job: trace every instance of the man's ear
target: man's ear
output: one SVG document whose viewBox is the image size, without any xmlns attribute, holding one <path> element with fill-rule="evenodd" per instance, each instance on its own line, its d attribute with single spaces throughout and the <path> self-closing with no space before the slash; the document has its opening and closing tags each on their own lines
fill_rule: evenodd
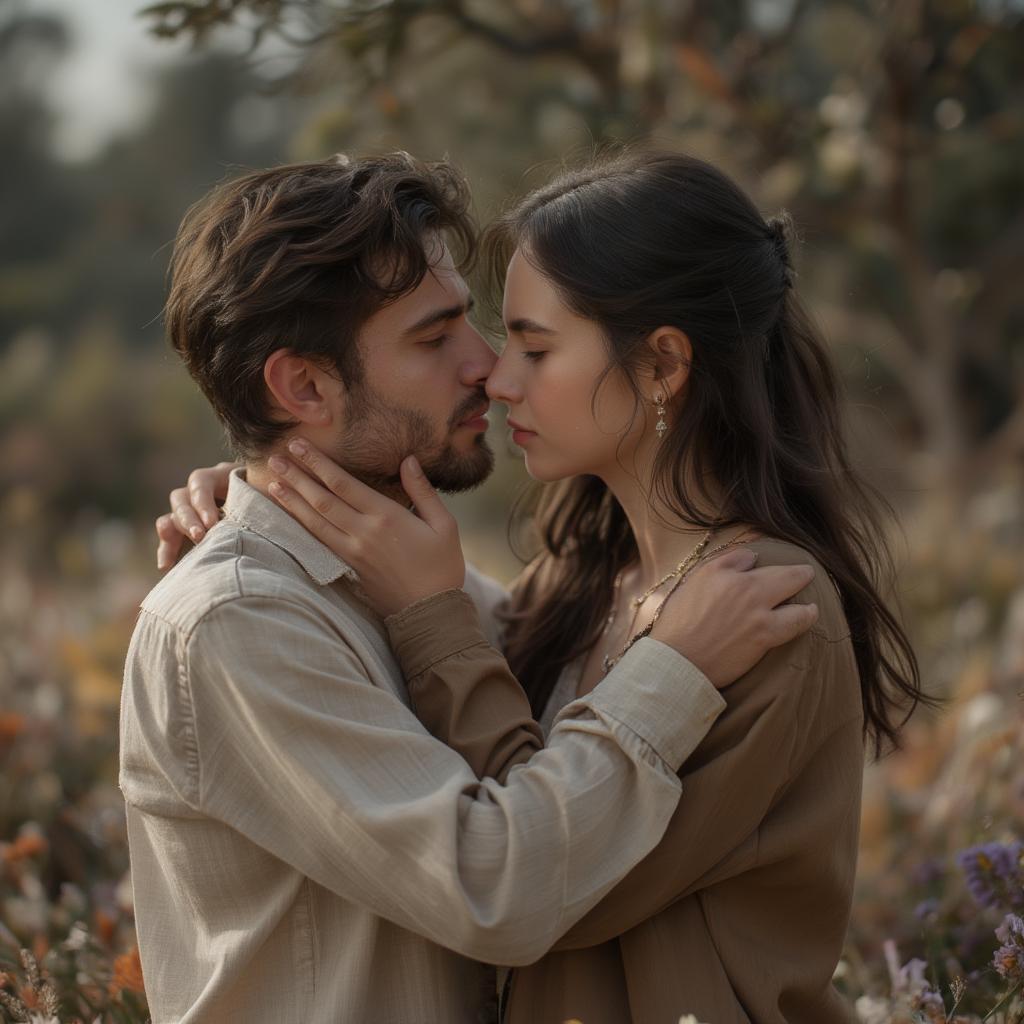
<svg viewBox="0 0 1024 1024">
<path fill-rule="evenodd" d="M 330 423 L 337 411 L 339 398 L 344 389 L 339 381 L 306 357 L 297 355 L 291 349 L 278 349 L 273 352 L 264 364 L 264 379 L 273 403 L 289 418 L 303 424 L 314 426 L 324 426 Z"/>
<path fill-rule="evenodd" d="M 683 389 L 689 378 L 693 352 L 689 337 L 685 332 L 676 327 L 664 326 L 656 329 L 648 337 L 647 342 L 653 358 L 653 383 L 656 388 L 660 388 L 665 399 L 669 401 Z"/>
</svg>

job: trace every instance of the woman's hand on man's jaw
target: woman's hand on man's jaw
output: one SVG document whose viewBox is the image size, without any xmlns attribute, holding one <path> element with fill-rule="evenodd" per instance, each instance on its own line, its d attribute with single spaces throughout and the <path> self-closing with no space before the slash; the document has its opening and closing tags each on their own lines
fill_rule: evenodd
<svg viewBox="0 0 1024 1024">
<path fill-rule="evenodd" d="M 360 588 L 376 611 L 385 618 L 422 599 L 452 588 L 462 588 L 465 578 L 465 563 L 456 521 L 424 475 L 415 457 L 409 455 L 401 465 L 401 482 L 415 509 L 415 513 L 357 480 L 306 440 L 298 437 L 289 443 L 290 459 L 275 455 L 267 464 L 274 478 L 268 486 L 272 497 L 318 539 L 358 573 Z"/>
</svg>

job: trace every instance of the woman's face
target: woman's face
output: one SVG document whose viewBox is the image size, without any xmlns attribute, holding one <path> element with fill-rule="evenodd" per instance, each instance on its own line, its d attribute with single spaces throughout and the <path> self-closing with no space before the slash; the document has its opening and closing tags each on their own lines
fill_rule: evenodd
<svg viewBox="0 0 1024 1024">
<path fill-rule="evenodd" d="M 606 479 L 620 464 L 628 467 L 644 434 L 645 416 L 636 411 L 636 396 L 621 370 L 613 369 L 597 387 L 610 362 L 607 344 L 599 326 L 567 308 L 553 284 L 517 250 L 508 264 L 502 315 L 507 333 L 507 343 L 488 380 L 486 390 L 491 399 L 507 403 L 514 442 L 524 449 L 527 471 L 538 480 L 551 481 L 588 473 Z"/>
</svg>

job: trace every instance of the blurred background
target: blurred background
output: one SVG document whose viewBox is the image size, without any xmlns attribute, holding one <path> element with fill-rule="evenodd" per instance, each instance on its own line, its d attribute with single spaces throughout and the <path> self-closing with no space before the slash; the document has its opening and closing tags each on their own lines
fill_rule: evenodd
<svg viewBox="0 0 1024 1024">
<path fill-rule="evenodd" d="M 227 174 L 281 162 L 402 148 L 424 158 L 450 157 L 469 173 L 481 222 L 564 162 L 610 140 L 648 139 L 710 159 L 741 180 L 767 215 L 786 207 L 797 222 L 799 287 L 825 330 L 847 385 L 849 426 L 858 464 L 898 510 L 899 595 L 931 693 L 949 699 L 944 711 L 914 717 L 903 750 L 868 768 L 858 891 L 850 937 L 837 979 L 866 1021 L 1020 1020 L 1024 948 L 1005 916 L 1024 913 L 1024 276 L 1024 0 L 357 0 L 195 0 L 144 5 L 142 0 L 0 0 L 0 1019 L 18 1020 L 16 1002 L 50 1020 L 145 1021 L 146 1013 L 133 931 L 121 795 L 116 787 L 116 727 L 122 663 L 139 601 L 157 579 L 152 521 L 191 468 L 227 457 L 216 421 L 163 339 L 161 314 L 169 247 L 184 210 Z M 454 502 L 472 559 L 506 581 L 519 566 L 506 541 L 505 518 L 526 477 L 498 422 L 492 429 L 499 469 L 485 487 Z M 43 979 L 18 958 L 24 947 L 44 966 Z"/>
</svg>

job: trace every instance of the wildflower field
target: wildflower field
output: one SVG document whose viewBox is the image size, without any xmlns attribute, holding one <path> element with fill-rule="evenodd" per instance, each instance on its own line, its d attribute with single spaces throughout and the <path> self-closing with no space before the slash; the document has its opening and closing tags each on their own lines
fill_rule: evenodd
<svg viewBox="0 0 1024 1024">
<path fill-rule="evenodd" d="M 1024 681 L 1024 570 L 1020 558 L 1019 494 L 1003 494 L 999 501 L 1012 512 L 995 522 L 985 513 L 955 549 L 914 539 L 913 526 L 900 583 L 929 691 L 948 699 L 942 711 L 921 713 L 906 727 L 904 749 L 867 768 L 858 888 L 847 949 L 836 978 L 866 1024 L 955 1021 L 1001 1024 L 1024 1020 Z M 60 555 L 65 571 L 59 584 L 32 578 L 13 561 L 0 577 L 0 950 L 0 1021 L 130 1023 L 149 1019 L 134 934 L 123 806 L 116 782 L 116 727 L 122 662 L 138 602 L 155 579 L 147 530 L 107 523 L 86 532 Z"/>
</svg>

